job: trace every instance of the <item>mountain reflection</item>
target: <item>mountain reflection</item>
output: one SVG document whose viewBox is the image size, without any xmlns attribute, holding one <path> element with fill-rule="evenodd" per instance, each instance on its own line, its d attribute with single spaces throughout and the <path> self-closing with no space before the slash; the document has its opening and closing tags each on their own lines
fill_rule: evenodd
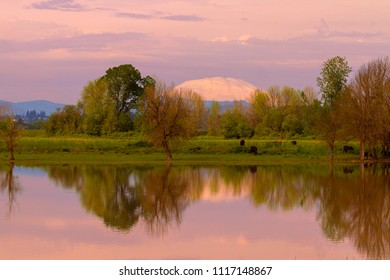
<svg viewBox="0 0 390 280">
<path fill-rule="evenodd" d="M 130 230 L 137 224 L 143 225 L 152 236 L 160 236 L 166 233 L 170 227 L 180 225 L 184 211 L 191 203 L 199 200 L 247 196 L 255 207 L 265 206 L 272 211 L 289 211 L 296 208 L 307 210 L 316 209 L 318 221 L 325 236 L 336 243 L 349 238 L 360 253 L 371 259 L 390 259 L 390 181 L 389 166 L 384 164 L 371 166 L 322 166 L 316 165 L 296 166 L 292 165 L 268 166 L 182 167 L 174 167 L 170 165 L 158 167 L 118 166 L 48 166 L 46 169 L 50 178 L 65 188 L 73 188 L 79 193 L 81 202 L 84 208 L 102 219 L 107 226 L 115 230 L 126 232 Z M 9 177 L 2 175 L 2 183 L 6 177 L 8 183 Z M 220 197 L 221 192 L 225 197 Z"/>
</svg>

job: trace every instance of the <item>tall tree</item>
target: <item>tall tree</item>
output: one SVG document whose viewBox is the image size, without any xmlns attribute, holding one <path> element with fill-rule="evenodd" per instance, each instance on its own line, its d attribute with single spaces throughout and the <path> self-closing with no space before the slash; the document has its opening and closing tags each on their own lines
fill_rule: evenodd
<svg viewBox="0 0 390 280">
<path fill-rule="evenodd" d="M 340 122 L 340 109 L 339 103 L 343 90 L 346 88 L 348 76 L 352 70 L 345 57 L 334 56 L 323 63 L 321 72 L 319 77 L 317 77 L 317 84 L 319 87 L 322 94 L 323 104 L 323 108 L 322 113 L 319 119 L 318 128 L 322 137 L 326 142 L 330 149 L 330 160 L 333 160 L 334 154 L 334 146 L 341 123 Z"/>
<path fill-rule="evenodd" d="M 323 63 L 320 75 L 317 79 L 317 85 L 319 86 L 322 96 L 325 105 L 332 107 L 339 99 L 341 95 L 342 91 L 346 86 L 348 81 L 348 77 L 352 70 L 347 61 L 345 57 L 336 56 L 329 59 Z"/>
<path fill-rule="evenodd" d="M 82 92 L 81 99 L 79 102 L 80 106 L 82 107 L 84 112 L 83 125 L 83 130 L 87 133 L 93 135 L 97 135 L 108 134 L 114 131 L 117 121 L 115 114 L 115 104 L 108 94 L 106 81 L 103 79 L 97 79 L 97 80 L 89 82 L 87 86 L 85 86 Z"/>
<path fill-rule="evenodd" d="M 147 138 L 157 146 L 163 147 L 169 161 L 173 160 L 170 145 L 181 140 L 188 139 L 196 129 L 196 126 L 199 121 L 196 116 L 192 102 L 195 93 L 188 94 L 188 92 L 176 89 L 173 87 L 168 87 L 159 81 L 155 86 L 146 87 L 145 95 L 140 109 L 142 116 L 142 125 L 143 131 Z"/>
<path fill-rule="evenodd" d="M 249 112 L 249 117 L 251 125 L 251 126 L 255 128 L 256 133 L 260 133 L 261 135 L 261 131 L 264 131 L 264 123 L 266 115 L 269 111 L 271 107 L 270 97 L 268 93 L 258 89 L 253 92 L 252 93 L 249 98 L 248 101 L 250 105 Z"/>
<path fill-rule="evenodd" d="M 145 88 L 148 84 L 153 84 L 155 83 L 154 79 L 149 76 L 142 78 L 140 71 L 130 64 L 126 64 L 107 69 L 105 77 L 103 76 L 107 83 L 108 92 L 115 103 L 115 109 L 118 122 L 117 126 L 119 130 L 124 131 L 130 130 L 127 124 L 130 119 L 130 110 L 135 108 L 138 100 L 144 92 Z"/>
<path fill-rule="evenodd" d="M 390 60 L 387 56 L 386 58 L 379 58 L 368 63 L 362 66 L 356 73 L 350 87 L 345 93 L 343 101 L 343 111 L 348 122 L 345 123 L 347 130 L 352 136 L 360 140 L 360 157 L 363 161 L 365 149 L 367 145 L 373 148 L 375 157 L 377 156 L 376 151 L 376 147 L 381 144 L 385 149 L 388 144 L 390 131 Z"/>
</svg>

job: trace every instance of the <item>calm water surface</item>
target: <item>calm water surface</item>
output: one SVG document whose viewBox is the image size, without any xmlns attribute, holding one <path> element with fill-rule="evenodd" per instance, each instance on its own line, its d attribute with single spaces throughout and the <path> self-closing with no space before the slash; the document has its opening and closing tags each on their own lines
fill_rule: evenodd
<svg viewBox="0 0 390 280">
<path fill-rule="evenodd" d="M 295 165 L 225 166 L 179 166 L 81 165 L 53 165 L 28 167 L 0 165 L 0 259 L 368 259 L 390 259 L 390 171 L 387 165 L 359 166 Z"/>
</svg>

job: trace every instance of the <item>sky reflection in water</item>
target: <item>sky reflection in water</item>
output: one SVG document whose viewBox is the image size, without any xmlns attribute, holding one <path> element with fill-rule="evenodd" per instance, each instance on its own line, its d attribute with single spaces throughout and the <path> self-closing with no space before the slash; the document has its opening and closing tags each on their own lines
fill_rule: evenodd
<svg viewBox="0 0 390 280">
<path fill-rule="evenodd" d="M 332 171 L 328 166 L 307 165 L 265 166 L 217 166 L 202 167 L 192 166 L 178 167 L 164 166 L 54 165 L 29 168 L 1 165 L 0 170 L 0 259 L 348 259 L 389 259 L 390 255 L 390 185 L 389 169 L 381 165 L 363 169 L 358 166 L 335 166 Z"/>
</svg>

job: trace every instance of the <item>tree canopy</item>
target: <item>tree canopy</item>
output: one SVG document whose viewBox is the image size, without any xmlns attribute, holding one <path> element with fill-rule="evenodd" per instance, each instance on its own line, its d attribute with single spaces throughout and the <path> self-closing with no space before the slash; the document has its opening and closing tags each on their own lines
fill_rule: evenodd
<svg viewBox="0 0 390 280">
<path fill-rule="evenodd" d="M 345 57 L 336 56 L 329 59 L 323 63 L 321 72 L 319 77 L 317 77 L 317 83 L 323 95 L 322 95 L 325 105 L 333 106 L 337 101 L 340 97 L 342 90 L 346 87 L 348 80 L 348 76 L 352 70 L 347 61 Z"/>
<path fill-rule="evenodd" d="M 154 79 L 149 76 L 142 78 L 140 71 L 130 64 L 125 64 L 116 67 L 110 68 L 106 71 L 106 75 L 102 77 L 107 83 L 108 92 L 115 102 L 117 115 L 118 114 L 131 112 L 129 111 L 134 108 L 139 97 L 143 94 L 145 87 L 149 84 L 154 83 Z"/>
<path fill-rule="evenodd" d="M 163 147 L 167 155 L 167 160 L 173 160 L 170 148 L 171 144 L 183 139 L 188 139 L 196 129 L 199 124 L 199 110 L 198 106 L 202 106 L 201 97 L 194 92 L 179 90 L 172 87 L 167 87 L 163 82 L 159 82 L 154 86 L 146 89 L 142 105 L 140 109 L 142 116 L 142 123 L 143 131 L 146 137 L 157 146 Z"/>
<path fill-rule="evenodd" d="M 348 64 L 346 58 L 336 56 L 329 59 L 323 63 L 321 74 L 317 79 L 317 83 L 322 93 L 322 97 L 324 104 L 322 108 L 321 115 L 318 121 L 317 129 L 319 130 L 320 137 L 326 141 L 330 149 L 330 160 L 333 160 L 334 150 L 334 144 L 338 136 L 336 135 L 339 133 L 341 125 L 341 109 L 340 98 L 347 85 L 348 76 L 352 69 Z"/>
</svg>

